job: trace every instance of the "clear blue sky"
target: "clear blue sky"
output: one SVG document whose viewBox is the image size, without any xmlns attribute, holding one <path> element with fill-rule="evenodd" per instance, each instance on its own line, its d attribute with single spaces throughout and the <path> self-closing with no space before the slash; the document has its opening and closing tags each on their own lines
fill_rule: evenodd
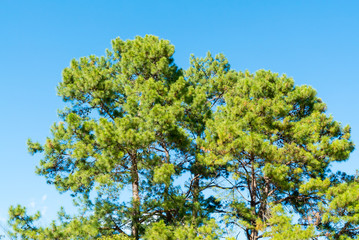
<svg viewBox="0 0 359 240">
<path fill-rule="evenodd" d="M 11 204 L 22 204 L 33 210 L 41 210 L 44 214 L 44 223 L 53 218 L 61 205 L 70 206 L 70 197 L 58 194 L 52 186 L 47 185 L 45 179 L 33 173 L 39 158 L 30 156 L 27 152 L 26 142 L 28 138 L 43 141 L 49 134 L 49 128 L 57 119 L 57 109 L 64 107 L 61 100 L 56 94 L 56 86 L 61 80 L 62 69 L 68 65 L 71 59 L 92 54 L 103 55 L 106 48 L 110 48 L 110 40 L 119 36 L 123 39 L 132 39 L 137 35 L 154 34 L 171 41 L 176 47 L 175 60 L 180 67 L 187 68 L 189 64 L 189 55 L 193 53 L 198 56 L 204 56 L 207 51 L 214 53 L 222 52 L 227 56 L 233 69 L 254 71 L 260 69 L 269 69 L 280 74 L 285 73 L 294 78 L 297 84 L 308 84 L 317 89 L 319 96 L 328 104 L 328 112 L 344 125 L 348 124 L 352 125 L 352 139 L 359 145 L 359 92 L 359 17 L 358 13 L 359 1 L 303 1 L 267 1 L 231 0 L 145 1 L 78 1 L 63 0 L 41 1 L 35 0 L 29 1 L 1 0 L 0 8 L 0 107 L 2 111 L 0 121 L 0 223 L 7 218 L 7 210 Z M 335 167 L 353 174 L 359 167 L 359 155 L 357 149 L 346 163 Z"/>
</svg>

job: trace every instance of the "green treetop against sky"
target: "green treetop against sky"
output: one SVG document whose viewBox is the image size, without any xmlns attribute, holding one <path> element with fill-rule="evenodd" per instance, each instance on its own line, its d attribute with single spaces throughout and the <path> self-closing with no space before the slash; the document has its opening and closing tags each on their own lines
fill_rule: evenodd
<svg viewBox="0 0 359 240">
<path fill-rule="evenodd" d="M 332 239 L 355 239 L 359 231 L 359 179 L 355 176 L 333 172 L 330 163 L 347 160 L 354 147 L 350 137 L 350 126 L 343 127 L 330 116 L 326 115 L 326 106 L 312 87 L 296 86 L 291 78 L 263 70 L 254 73 L 231 70 L 228 60 L 221 54 L 213 57 L 209 52 L 204 59 L 192 56 L 188 70 L 179 69 L 173 60 L 174 46 L 167 41 L 151 35 L 124 41 L 118 38 L 112 41 L 112 49 L 103 57 L 90 56 L 75 60 L 63 72 L 63 81 L 59 84 L 58 93 L 68 105 L 60 114 L 61 121 L 53 125 L 50 136 L 43 145 L 29 140 L 28 144 L 30 153 L 43 153 L 36 172 L 60 192 L 70 192 L 80 209 L 78 215 L 59 212 L 60 221 L 45 227 L 38 224 L 39 215 L 30 216 L 23 206 L 11 207 L 9 211 L 13 237 L 28 239 L 90 239 L 115 236 L 125 239 L 233 239 L 241 230 L 248 240 L 254 240 L 269 237 L 273 239 L 317 239 L 321 237 Z M 123 197 L 131 191 L 131 198 Z M 291 221 L 292 213 L 298 218 Z"/>
<path fill-rule="evenodd" d="M 157 1 L 112 1 L 93 3 L 86 1 L 13 1 L 3 0 L 0 7 L 1 85 L 0 91 L 2 115 L 1 122 L 0 214 L 0 224 L 7 229 L 9 206 L 21 204 L 31 217 L 38 209 L 42 216 L 34 226 L 46 228 L 55 219 L 61 206 L 65 207 L 64 224 L 57 223 L 57 234 L 77 234 L 73 229 L 77 228 L 80 236 L 85 232 L 92 236 L 100 231 L 102 235 L 113 230 L 96 227 L 94 214 L 104 221 L 102 227 L 115 226 L 105 214 L 115 205 L 119 212 L 112 216 L 127 222 L 122 228 L 127 234 L 156 239 L 161 237 L 194 238 L 200 234 L 212 237 L 244 228 L 238 238 L 263 236 L 264 231 L 274 237 L 286 239 L 294 233 L 300 239 L 321 233 L 335 238 L 335 233 L 348 233 L 355 228 L 356 215 L 350 215 L 348 211 L 354 211 L 357 185 L 353 176 L 358 168 L 358 150 L 348 154 L 359 140 L 357 89 L 359 85 L 357 74 L 359 32 L 358 1 L 270 1 L 230 1 L 183 2 Z M 133 46 L 135 37 L 150 34 L 172 41 L 154 49 L 156 41 L 147 39 L 137 46 L 149 45 L 153 52 L 162 56 L 162 62 L 142 56 L 143 50 Z M 87 209 L 100 209 L 102 205 L 105 212 L 87 211 L 84 219 L 72 203 L 71 193 Z M 44 149 L 43 153 L 29 156 L 26 144 L 28 137 L 42 145 L 32 145 L 34 151 Z M 287 223 L 292 216 L 294 223 L 310 223 L 311 227 L 304 229 Z M 137 163 L 138 181 L 138 198 L 136 194 L 136 174 L 129 167 Z M 89 194 L 91 202 L 98 196 L 100 200 L 92 206 L 85 198 Z M 111 158 L 123 162 L 118 170 Z M 67 159 L 59 156 L 60 149 L 69 154 Z M 347 172 L 331 176 L 327 170 Z M 119 37 L 125 41 L 116 41 L 112 48 L 110 40 Z M 127 81 L 131 78 L 138 84 L 131 87 Z M 214 220 L 224 220 L 217 229 Z M 115 55 L 106 55 L 106 47 Z M 137 76 L 131 76 L 137 70 L 143 71 Z M 36 233 L 46 237 L 44 229 Z M 350 139 L 348 133 L 347 123 L 351 126 Z M 41 176 L 34 174 L 36 165 Z M 125 58 L 119 59 L 119 48 Z M 254 191 L 255 186 L 268 186 Z M 181 206 L 172 213 L 173 205 Z M 147 86 L 155 86 L 148 93 Z M 205 55 L 209 49 L 214 54 Z M 110 199 L 108 204 L 100 199 Z M 301 112 L 301 106 L 309 107 Z M 248 185 L 248 179 L 256 180 Z M 92 111 L 87 113 L 89 103 Z M 120 145 L 111 150 L 115 143 Z"/>
</svg>

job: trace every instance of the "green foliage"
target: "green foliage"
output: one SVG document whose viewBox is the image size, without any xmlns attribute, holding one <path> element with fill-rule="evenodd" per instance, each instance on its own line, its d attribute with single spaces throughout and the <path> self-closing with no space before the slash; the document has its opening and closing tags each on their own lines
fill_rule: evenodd
<svg viewBox="0 0 359 240">
<path fill-rule="evenodd" d="M 329 188 L 325 192 L 325 196 L 327 200 L 325 205 L 321 206 L 322 220 L 323 228 L 326 232 L 330 239 L 357 239 L 359 232 L 359 184 L 356 180 L 351 182 L 344 182 Z"/>
<path fill-rule="evenodd" d="M 192 225 L 186 224 L 178 226 L 170 226 L 166 225 L 163 221 L 157 222 L 151 225 L 146 232 L 144 236 L 144 240 L 185 240 L 189 239 L 198 240 L 215 240 L 220 238 L 222 232 L 219 228 L 214 219 L 209 220 L 211 221 L 206 221 L 203 226 L 198 228 Z"/>
<path fill-rule="evenodd" d="M 54 220 L 49 226 L 45 228 L 36 226 L 36 221 L 41 217 L 39 212 L 32 216 L 26 213 L 26 208 L 18 205 L 17 207 L 11 207 L 9 210 L 9 218 L 10 216 L 9 224 L 13 227 L 13 232 L 10 232 L 10 236 L 14 239 L 37 239 L 41 240 L 52 239 L 92 239 L 96 238 L 99 234 L 99 225 L 98 220 L 94 217 L 87 218 L 82 216 L 72 217 L 70 221 L 69 216 L 65 216 L 64 212 L 59 212 L 59 217 L 62 218 L 61 224 L 57 224 Z"/>
<path fill-rule="evenodd" d="M 263 238 L 276 239 L 353 239 L 358 235 L 359 217 L 359 186 L 355 177 L 339 173 L 331 173 L 331 163 L 347 160 L 355 147 L 350 138 L 350 126 L 343 127 L 325 112 L 326 106 L 310 86 L 295 86 L 293 79 L 263 70 L 253 73 L 231 70 L 228 60 L 221 54 L 213 57 L 209 52 L 205 58 L 190 57 L 190 68 L 184 71 L 176 66 L 173 57 L 175 46 L 152 35 L 125 41 L 116 38 L 104 57 L 90 56 L 71 61 L 70 66 L 64 69 L 62 82 L 58 85 L 58 93 L 68 105 L 60 114 L 61 121 L 53 125 L 50 136 L 43 145 L 29 140 L 28 145 L 30 154 L 41 153 L 43 157 L 35 171 L 61 192 L 71 192 L 80 212 L 70 216 L 61 211 L 58 220 L 47 227 L 38 227 L 39 214 L 28 215 L 23 207 L 10 208 L 10 224 L 13 228 L 12 235 L 22 239 L 161 239 L 165 240 L 198 239 L 236 239 L 238 228 L 251 240 Z"/>
<path fill-rule="evenodd" d="M 99 239 L 104 240 L 130 240 L 134 239 L 124 234 L 117 234 L 119 235 L 114 235 L 102 237 Z"/>
<path fill-rule="evenodd" d="M 271 210 L 272 216 L 268 221 L 269 231 L 264 233 L 264 237 L 269 237 L 273 240 L 285 240 L 289 239 L 294 240 L 307 240 L 315 238 L 315 228 L 313 225 L 309 225 L 306 229 L 299 224 L 292 224 L 293 220 L 290 216 L 288 216 L 281 205 L 276 205 Z M 259 226 L 261 225 L 257 224 Z"/>
<path fill-rule="evenodd" d="M 167 186 L 170 185 L 171 178 L 174 173 L 175 175 L 175 171 L 174 166 L 173 164 L 164 163 L 163 165 L 154 169 L 154 182 L 157 183 L 165 183 Z"/>
</svg>

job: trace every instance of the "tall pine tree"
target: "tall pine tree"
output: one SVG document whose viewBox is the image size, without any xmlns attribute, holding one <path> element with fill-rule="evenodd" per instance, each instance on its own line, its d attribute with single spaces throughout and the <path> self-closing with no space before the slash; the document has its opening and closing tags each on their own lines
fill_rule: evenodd
<svg viewBox="0 0 359 240">
<path fill-rule="evenodd" d="M 314 234 L 328 233 L 324 223 L 322 206 L 331 204 L 327 194 L 323 194 L 322 184 L 334 191 L 337 182 L 333 180 L 339 174 L 333 174 L 329 167 L 332 162 L 347 160 L 354 146 L 350 140 L 350 130 L 349 126 L 342 128 L 339 123 L 325 113 L 326 105 L 316 95 L 316 91 L 308 86 L 295 86 L 293 80 L 284 76 L 279 76 L 269 71 L 260 70 L 254 74 L 245 72 L 236 83 L 224 95 L 225 105 L 218 108 L 213 119 L 208 122 L 206 132 L 206 139 L 201 143 L 206 152 L 205 162 L 219 172 L 220 178 L 212 185 L 226 196 L 223 200 L 223 217 L 229 225 L 235 225 L 241 227 L 249 240 L 253 240 L 272 235 L 264 234 L 273 223 L 272 217 L 285 208 L 297 216 L 303 229 L 309 229 Z M 338 227 L 343 234 L 348 230 L 344 223 L 343 227 Z M 359 192 L 355 192 L 357 198 Z"/>
</svg>

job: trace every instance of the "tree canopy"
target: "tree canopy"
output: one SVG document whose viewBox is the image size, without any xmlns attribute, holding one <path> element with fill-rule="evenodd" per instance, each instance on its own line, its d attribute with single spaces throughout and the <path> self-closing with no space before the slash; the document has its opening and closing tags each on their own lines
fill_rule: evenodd
<svg viewBox="0 0 359 240">
<path fill-rule="evenodd" d="M 350 126 L 343 126 L 326 113 L 326 106 L 311 86 L 295 86 L 292 78 L 263 70 L 254 73 L 232 70 L 228 61 L 222 54 L 214 56 L 209 53 L 203 58 L 191 56 L 189 70 L 180 69 L 174 62 L 174 46 L 168 42 L 152 35 L 124 41 L 119 38 L 112 41 L 112 47 L 103 57 L 91 56 L 71 61 L 70 66 L 64 69 L 62 82 L 58 85 L 58 93 L 68 105 L 59 115 L 61 119 L 51 127 L 51 136 L 42 144 L 28 140 L 29 152 L 43 154 L 36 173 L 42 176 L 60 192 L 71 192 L 79 208 L 79 213 L 68 214 L 61 209 L 59 219 L 46 227 L 38 225 L 39 214 L 29 215 L 23 206 L 11 207 L 9 211 L 12 237 L 26 239 L 174 239 L 235 239 L 239 236 L 246 236 L 247 240 L 266 239 L 356 239 L 359 232 L 359 186 L 357 177 L 331 170 L 331 163 L 347 160 L 355 147 L 350 138 Z"/>
</svg>

